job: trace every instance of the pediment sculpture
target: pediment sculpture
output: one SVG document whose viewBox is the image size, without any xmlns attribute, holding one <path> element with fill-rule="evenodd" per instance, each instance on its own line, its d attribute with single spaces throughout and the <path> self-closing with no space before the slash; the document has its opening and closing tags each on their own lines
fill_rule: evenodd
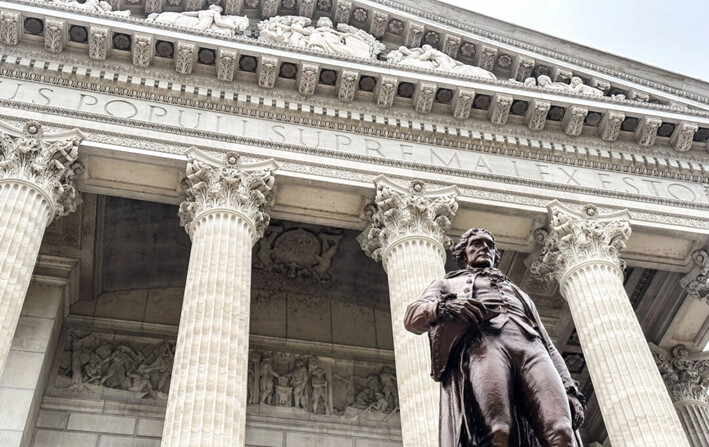
<svg viewBox="0 0 709 447">
<path fill-rule="evenodd" d="M 387 61 L 391 64 L 395 64 L 426 69 L 452 73 L 469 76 L 487 79 L 496 80 L 496 76 L 492 73 L 479 67 L 464 64 L 454 59 L 429 45 L 423 45 L 422 47 L 410 49 L 404 46 L 399 47 L 399 49 L 389 52 L 386 56 Z"/>
<path fill-rule="evenodd" d="M 239 16 L 221 15 L 223 9 L 218 5 L 210 5 L 208 9 L 197 11 L 153 13 L 147 16 L 146 22 L 162 23 L 202 31 L 206 31 L 231 36 L 241 33 L 247 29 L 249 25 L 249 19 L 245 16 Z"/>
<path fill-rule="evenodd" d="M 320 18 L 314 27 L 310 18 L 297 16 L 277 16 L 260 22 L 258 26 L 260 31 L 259 40 L 267 42 L 281 43 L 297 47 L 321 51 L 328 53 L 372 59 L 376 59 L 379 54 L 385 49 L 384 45 L 373 36 L 366 32 L 344 23 L 339 23 L 335 29 L 331 20 L 326 17 Z"/>
<path fill-rule="evenodd" d="M 574 76 L 571 79 L 569 84 L 562 82 L 555 82 L 547 75 L 540 75 L 535 82 L 534 78 L 529 78 L 525 81 L 525 85 L 536 85 L 542 88 L 561 91 L 570 92 L 591 96 L 605 96 L 605 93 L 600 89 L 589 86 L 583 83 L 583 81 L 580 77 Z"/>
<path fill-rule="evenodd" d="M 131 12 L 130 10 L 114 11 L 110 3 L 102 0 L 86 0 L 83 2 L 76 0 L 47 0 L 49 3 L 60 4 L 84 10 L 106 14 L 110 14 L 122 16 L 130 16 Z"/>
</svg>

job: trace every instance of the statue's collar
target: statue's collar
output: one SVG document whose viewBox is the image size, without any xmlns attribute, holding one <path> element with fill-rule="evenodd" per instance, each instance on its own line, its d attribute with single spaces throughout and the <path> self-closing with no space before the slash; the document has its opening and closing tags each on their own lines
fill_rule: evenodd
<svg viewBox="0 0 709 447">
<path fill-rule="evenodd" d="M 499 269 L 492 267 L 485 268 L 469 268 L 448 272 L 445 276 L 446 279 L 457 277 L 463 275 L 472 274 L 490 276 L 500 276 L 506 278 L 506 277 Z"/>
</svg>

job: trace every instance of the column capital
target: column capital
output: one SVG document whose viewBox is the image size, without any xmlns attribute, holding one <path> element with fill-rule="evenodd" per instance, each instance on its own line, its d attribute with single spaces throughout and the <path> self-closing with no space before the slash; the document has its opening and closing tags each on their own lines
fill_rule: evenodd
<svg viewBox="0 0 709 447">
<path fill-rule="evenodd" d="M 692 296 L 699 300 L 703 300 L 709 303 L 709 253 L 703 249 L 693 251 L 692 258 L 696 265 L 689 273 L 680 280 L 680 284 L 687 292 L 688 296 Z"/>
<path fill-rule="evenodd" d="M 45 134 L 42 125 L 35 121 L 28 121 L 21 130 L 14 129 L 0 122 L 0 182 L 15 182 L 31 184 L 44 194 L 51 207 L 49 222 L 55 217 L 67 215 L 75 211 L 81 200 L 73 185 L 75 177 L 84 171 L 83 164 L 77 161 L 79 146 L 84 137 L 79 130 L 49 134 Z"/>
<path fill-rule="evenodd" d="M 632 230 L 629 223 L 630 216 L 627 210 L 618 211 L 601 215 L 595 205 L 585 205 L 579 213 L 556 200 L 548 204 L 549 230 L 539 229 L 534 232 L 535 239 L 542 244 L 541 254 L 530 268 L 533 274 L 545 280 L 557 279 L 561 282 L 565 275 L 578 266 L 589 261 L 611 263 L 621 275 L 626 263 L 619 257 Z"/>
<path fill-rule="evenodd" d="M 653 357 L 672 399 L 674 403 L 686 401 L 699 401 L 709 405 L 709 357 L 700 353 L 691 353 L 685 345 L 677 345 L 669 352 L 654 345 L 650 345 Z"/>
<path fill-rule="evenodd" d="M 428 191 L 425 183 L 420 180 L 413 180 L 407 188 L 400 186 L 383 176 L 379 176 L 374 181 L 376 188 L 376 196 L 374 202 L 365 206 L 364 213 L 370 224 L 359 237 L 360 245 L 367 255 L 378 261 L 382 260 L 388 249 L 396 242 L 408 236 L 428 238 L 439 244 L 444 251 L 453 242 L 446 234 L 458 209 L 457 197 L 459 193 L 458 188 L 454 186 Z"/>
<path fill-rule="evenodd" d="M 203 215 L 211 211 L 221 210 L 238 213 L 246 218 L 252 227 L 253 242 L 260 238 L 268 225 L 270 218 L 263 208 L 273 199 L 273 184 L 275 179 L 273 173 L 278 167 L 273 159 L 249 164 L 241 163 L 239 154 L 235 152 L 227 152 L 221 161 L 193 147 L 186 152 L 187 158 L 186 178 L 182 185 L 188 198 L 180 204 L 179 216 L 182 224 L 191 237 L 194 229 L 194 224 Z"/>
</svg>

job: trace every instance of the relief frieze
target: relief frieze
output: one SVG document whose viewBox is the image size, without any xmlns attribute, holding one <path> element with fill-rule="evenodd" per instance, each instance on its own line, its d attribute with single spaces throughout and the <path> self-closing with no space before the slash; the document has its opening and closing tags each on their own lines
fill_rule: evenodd
<svg viewBox="0 0 709 447">
<path fill-rule="evenodd" d="M 702 184 L 633 174 L 557 164 L 539 160 L 531 160 L 489 153 L 481 153 L 459 148 L 434 146 L 410 141 L 404 141 L 276 122 L 160 103 L 121 98 L 96 92 L 89 93 L 58 86 L 46 86 L 29 82 L 0 79 L 0 99 L 19 101 L 39 106 L 56 107 L 103 117 L 117 118 L 138 124 L 147 123 L 261 140 L 266 144 L 282 143 L 306 147 L 328 157 L 349 156 L 355 155 L 369 162 L 401 163 L 452 169 L 472 174 L 476 177 L 493 179 L 503 176 L 524 184 L 537 181 L 552 189 L 555 185 L 599 191 L 608 191 L 632 196 L 651 197 L 700 204 L 709 204 L 709 198 Z M 533 147 L 537 142 L 520 139 L 518 144 L 528 144 L 532 149 L 547 153 L 549 158 L 560 153 L 578 150 L 574 147 L 559 145 Z M 608 151 L 592 149 L 603 157 L 612 157 Z M 495 139 L 490 144 L 501 142 Z"/>
</svg>

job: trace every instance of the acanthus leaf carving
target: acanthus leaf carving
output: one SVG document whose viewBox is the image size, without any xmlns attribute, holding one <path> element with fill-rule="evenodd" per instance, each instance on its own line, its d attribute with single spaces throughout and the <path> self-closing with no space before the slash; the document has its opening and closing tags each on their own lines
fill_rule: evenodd
<svg viewBox="0 0 709 447">
<path fill-rule="evenodd" d="M 298 86 L 298 90 L 300 94 L 307 95 L 313 95 L 317 86 L 318 78 L 319 67 L 315 64 L 310 64 L 304 63 L 301 65 L 301 69 L 299 73 Z"/>
<path fill-rule="evenodd" d="M 535 59 L 519 56 L 516 59 L 515 64 L 513 70 L 513 78 L 519 82 L 523 82 L 532 75 L 533 70 L 535 66 Z"/>
<path fill-rule="evenodd" d="M 577 106 L 570 106 L 565 115 L 562 123 L 565 133 L 570 136 L 576 136 L 580 135 L 583 129 L 584 121 L 588 113 L 588 108 Z"/>
<path fill-rule="evenodd" d="M 587 261 L 607 262 L 616 267 L 620 275 L 625 268 L 625 262 L 620 256 L 631 233 L 629 221 L 630 217 L 627 210 L 618 211 L 600 216 L 597 206 L 587 204 L 579 213 L 555 200 L 548 205 L 549 219 L 549 230 L 539 229 L 535 231 L 534 237 L 542 246 L 539 258 L 532 263 L 530 270 L 535 277 L 545 281 L 560 280 L 570 271 L 580 264 Z"/>
<path fill-rule="evenodd" d="M 335 16 L 334 21 L 337 23 L 349 23 L 350 14 L 352 7 L 352 2 L 349 0 L 338 0 L 335 12 Z"/>
<path fill-rule="evenodd" d="M 44 136 L 42 127 L 38 122 L 30 121 L 25 124 L 22 135 L 13 135 L 4 132 L 0 134 L 0 181 L 22 180 L 30 183 L 41 189 L 53 202 L 53 214 L 50 219 L 55 216 L 60 217 L 74 212 L 81 200 L 73 185 L 75 177 L 83 172 L 84 166 L 77 160 L 79 146 L 84 137 L 78 130 L 66 135 L 61 134 Z"/>
<path fill-rule="evenodd" d="M 152 14 L 158 14 L 162 12 L 163 5 L 163 1 L 161 0 L 145 0 L 145 14 L 148 16 Z"/>
<path fill-rule="evenodd" d="M 675 150 L 679 152 L 685 152 L 690 150 L 692 145 L 695 133 L 698 131 L 698 125 L 693 123 L 681 122 L 677 127 L 672 136 L 671 143 Z"/>
<path fill-rule="evenodd" d="M 415 110 L 420 113 L 429 113 L 432 108 L 435 96 L 436 90 L 436 85 L 429 83 L 421 82 L 418 86 L 415 96 L 414 100 L 415 106 Z"/>
<path fill-rule="evenodd" d="M 194 222 L 201 214 L 217 208 L 233 210 L 249 219 L 254 228 L 254 242 L 262 235 L 268 225 L 270 218 L 263 208 L 273 200 L 273 184 L 275 179 L 273 173 L 278 165 L 271 159 L 263 162 L 248 164 L 241 164 L 238 154 L 232 152 L 225 154 L 222 162 L 208 156 L 195 148 L 191 148 L 187 153 L 188 159 L 186 172 L 187 176 L 182 185 L 188 198 L 180 205 L 179 213 L 181 224 L 191 236 Z"/>
<path fill-rule="evenodd" d="M 639 123 L 635 136 L 635 141 L 642 146 L 650 146 L 654 145 L 657 136 L 657 132 L 662 123 L 662 120 L 658 118 L 646 117 Z"/>
<path fill-rule="evenodd" d="M 424 26 L 417 23 L 409 22 L 408 26 L 408 30 L 406 35 L 405 46 L 409 48 L 413 48 L 420 47 L 423 36 L 424 30 Z"/>
<path fill-rule="evenodd" d="M 603 140 L 608 141 L 616 141 L 619 137 L 621 126 L 625 118 L 625 114 L 618 112 L 607 112 L 604 116 L 600 125 L 600 135 Z"/>
<path fill-rule="evenodd" d="M 542 130 L 545 125 L 548 113 L 551 107 L 551 103 L 539 100 L 533 100 L 530 104 L 525 118 L 528 128 L 534 130 Z"/>
<path fill-rule="evenodd" d="M 175 54 L 175 71 L 181 74 L 191 74 L 193 69 L 195 54 L 195 44 L 184 42 L 177 42 L 177 50 Z"/>
<path fill-rule="evenodd" d="M 394 77 L 387 76 L 383 76 L 377 86 L 376 97 L 377 105 L 381 107 L 392 107 L 396 94 L 398 86 L 398 80 Z"/>
<path fill-rule="evenodd" d="M 231 82 L 234 78 L 235 71 L 238 54 L 235 50 L 220 48 L 218 52 L 217 61 L 217 78 L 222 81 Z"/>
<path fill-rule="evenodd" d="M 470 89 L 458 89 L 455 96 L 453 106 L 453 116 L 458 119 L 467 119 L 470 114 L 475 95 L 475 91 Z"/>
<path fill-rule="evenodd" d="M 261 0 L 261 17 L 265 19 L 265 18 L 269 18 L 275 16 L 278 12 L 278 8 L 280 1 L 278 0 Z"/>
<path fill-rule="evenodd" d="M 338 99 L 345 101 L 352 101 L 355 95 L 357 87 L 357 82 L 359 78 L 359 73 L 355 71 L 343 70 L 341 76 L 341 78 L 338 93 Z"/>
<path fill-rule="evenodd" d="M 376 191 L 375 201 L 365 207 L 364 214 L 370 224 L 358 238 L 361 246 L 365 253 L 377 261 L 381 261 L 384 253 L 397 241 L 407 236 L 417 236 L 433 239 L 446 250 L 453 242 L 447 235 L 458 208 L 457 198 L 459 193 L 457 187 L 454 186 L 428 192 L 425 183 L 419 180 L 413 180 L 407 189 L 392 182 L 384 176 L 380 176 L 375 179 Z"/>
<path fill-rule="evenodd" d="M 66 22 L 65 20 L 53 19 L 47 18 L 45 21 L 44 38 L 45 36 L 44 47 L 48 52 L 59 53 L 63 50 L 65 43 L 65 39 L 64 30 Z"/>
<path fill-rule="evenodd" d="M 509 116 L 510 109 L 513 101 L 513 97 L 508 95 L 499 95 L 499 94 L 494 97 L 488 113 L 492 123 L 501 125 L 506 123 Z"/>
<path fill-rule="evenodd" d="M 380 39 L 385 33 L 387 28 L 388 20 L 388 14 L 384 12 L 375 11 L 372 17 L 372 21 L 370 27 L 370 34 Z"/>
<path fill-rule="evenodd" d="M 298 0 L 298 15 L 304 17 L 312 17 L 314 13 L 315 9 L 315 0 Z"/>
<path fill-rule="evenodd" d="M 493 47 L 482 46 L 481 50 L 479 54 L 478 66 L 484 70 L 488 71 L 492 71 L 494 67 L 495 61 L 497 57 L 498 49 Z"/>
<path fill-rule="evenodd" d="M 93 59 L 102 60 L 106 59 L 108 52 L 109 39 L 110 29 L 107 27 L 91 26 L 89 30 L 88 45 L 89 43 L 89 57 Z"/>
<path fill-rule="evenodd" d="M 261 56 L 258 68 L 258 85 L 263 88 L 273 88 L 277 77 L 278 61 L 277 57 Z"/>
<path fill-rule="evenodd" d="M 692 257 L 695 267 L 686 275 L 680 280 L 680 284 L 687 292 L 688 296 L 693 297 L 699 300 L 703 300 L 709 303 L 709 251 L 702 249 L 693 252 Z"/>
<path fill-rule="evenodd" d="M 6 45 L 16 45 L 19 43 L 21 35 L 21 15 L 19 12 L 3 11 L 0 14 L 0 41 Z"/>
<path fill-rule="evenodd" d="M 134 65 L 145 68 L 149 66 L 151 62 L 153 54 L 152 55 L 153 47 L 153 36 L 135 33 L 133 37 L 133 51 L 132 56 Z"/>
<path fill-rule="evenodd" d="M 650 345 L 653 357 L 670 395 L 675 403 L 694 400 L 709 404 L 709 359 L 701 353 L 692 353 L 683 345 L 677 345 L 669 352 L 654 345 Z"/>
<path fill-rule="evenodd" d="M 456 58 L 458 52 L 461 45 L 461 39 L 459 36 L 451 35 L 446 35 L 443 45 L 442 50 L 443 53 L 452 58 Z"/>
</svg>

